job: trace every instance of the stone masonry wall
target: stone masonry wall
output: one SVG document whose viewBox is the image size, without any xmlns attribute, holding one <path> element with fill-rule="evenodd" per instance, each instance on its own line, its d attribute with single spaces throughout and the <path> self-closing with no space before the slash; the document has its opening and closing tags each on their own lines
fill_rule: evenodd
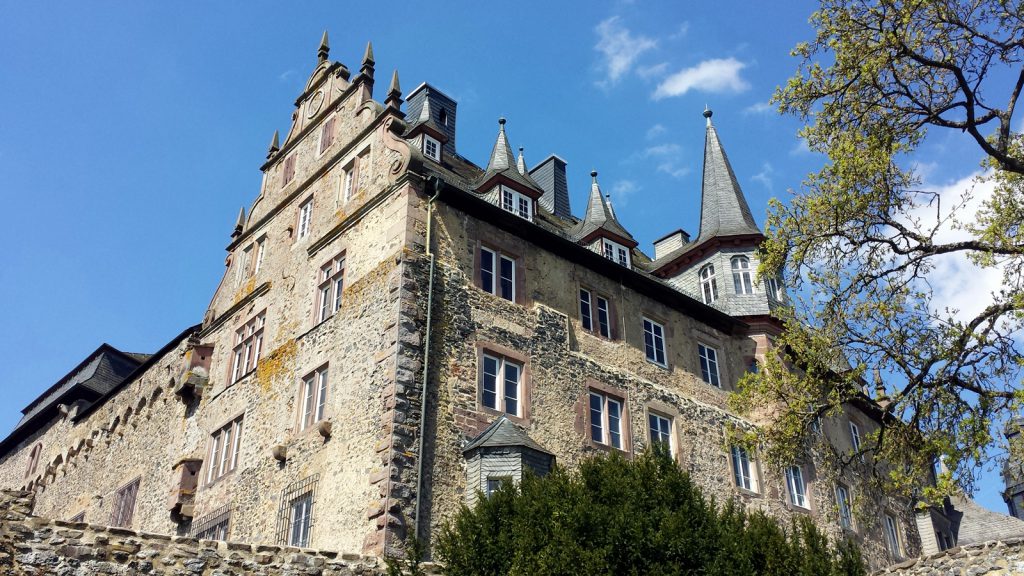
<svg viewBox="0 0 1024 576">
<path fill-rule="evenodd" d="M 873 573 L 877 576 L 888 574 L 902 576 L 996 576 L 1024 574 L 1024 538 L 1001 541 L 994 541 L 961 547 L 956 547 L 941 553 L 913 559 Z"/>
<path fill-rule="evenodd" d="M 71 575 L 92 575 L 97 574 L 126 575 L 188 574 L 197 576 L 214 575 L 223 576 L 249 574 L 268 576 L 286 575 L 295 576 L 378 576 L 387 573 L 383 563 L 379 558 L 327 551 L 175 537 L 81 523 L 76 523 L 31 516 L 32 496 L 29 492 L 0 491 L 0 576 Z M 435 573 L 432 567 L 424 566 L 428 573 Z"/>
</svg>

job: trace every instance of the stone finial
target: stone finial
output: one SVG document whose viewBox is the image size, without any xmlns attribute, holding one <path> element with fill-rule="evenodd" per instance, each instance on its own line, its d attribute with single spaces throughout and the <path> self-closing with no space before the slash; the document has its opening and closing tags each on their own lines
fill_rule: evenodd
<svg viewBox="0 0 1024 576">
<path fill-rule="evenodd" d="M 524 151 L 524 147 L 520 146 L 519 149 L 519 153 L 517 161 L 517 169 L 520 174 L 526 174 L 526 165 Z"/>
<path fill-rule="evenodd" d="M 385 101 L 385 105 L 390 108 L 400 109 L 401 105 L 404 100 L 402 99 L 398 70 L 396 69 L 393 73 L 390 86 Z"/>
<path fill-rule="evenodd" d="M 325 29 L 318 50 L 317 55 L 318 59 L 318 63 L 325 62 L 328 58 L 329 52 L 329 48 L 328 33 Z"/>
<path fill-rule="evenodd" d="M 375 63 L 372 46 L 372 42 L 368 42 L 366 48 L 363 58 L 360 73 L 372 79 L 374 74 L 374 67 Z"/>
<path fill-rule="evenodd" d="M 275 130 L 267 155 L 268 159 L 280 150 L 279 139 L 279 131 Z"/>
<path fill-rule="evenodd" d="M 240 209 L 236 223 L 231 236 L 232 239 L 239 237 L 242 233 L 244 229 L 245 221 L 245 208 L 243 205 Z"/>
</svg>

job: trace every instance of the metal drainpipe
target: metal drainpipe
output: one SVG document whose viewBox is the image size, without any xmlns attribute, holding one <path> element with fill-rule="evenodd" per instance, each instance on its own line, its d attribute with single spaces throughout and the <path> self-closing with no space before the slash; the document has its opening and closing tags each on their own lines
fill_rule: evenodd
<svg viewBox="0 0 1024 576">
<path fill-rule="evenodd" d="M 419 432 L 419 447 L 415 512 L 415 521 L 414 536 L 418 541 L 420 530 L 420 516 L 422 496 L 425 446 L 425 436 L 428 382 L 432 319 L 432 300 L 434 280 L 435 258 L 431 247 L 432 243 L 432 226 L 434 202 L 439 195 L 445 183 L 442 179 L 436 176 L 432 176 L 427 179 L 427 187 L 433 190 L 433 195 L 428 197 L 427 208 L 426 237 L 425 247 L 429 262 L 429 269 L 426 320 L 426 328 L 424 342 L 423 373 L 423 383 L 421 393 L 421 410 Z"/>
</svg>

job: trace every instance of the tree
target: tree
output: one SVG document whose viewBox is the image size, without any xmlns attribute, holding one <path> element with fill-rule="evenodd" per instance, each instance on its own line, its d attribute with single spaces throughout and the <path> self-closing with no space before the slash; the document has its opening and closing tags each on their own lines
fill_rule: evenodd
<svg viewBox="0 0 1024 576">
<path fill-rule="evenodd" d="M 969 490 L 998 439 L 999 425 L 1021 408 L 1022 326 L 1024 319 L 1024 238 L 1024 141 L 1013 127 L 1016 104 L 1024 83 L 1024 12 L 1019 1 L 979 0 L 825 0 L 810 21 L 817 31 L 813 41 L 798 45 L 792 53 L 801 60 L 797 74 L 773 96 L 780 109 L 805 121 L 801 134 L 810 149 L 829 157 L 823 169 L 808 176 L 787 205 L 774 200 L 769 211 L 761 274 L 785 275 L 794 301 L 784 318 L 786 330 L 776 343 L 781 353 L 756 374 L 745 378 L 734 404 L 744 410 L 770 402 L 784 407 L 778 420 L 762 432 L 771 460 L 784 461 L 806 448 L 809 429 L 817 417 L 838 413 L 841 405 L 863 395 L 863 386 L 875 378 L 886 417 L 880 430 L 863 448 L 875 462 L 903 462 L 907 467 L 875 467 L 871 480 L 907 491 L 923 482 L 923 472 L 941 457 L 952 472 L 933 490 L 920 494 L 930 499 L 952 489 L 954 482 Z M 928 137 L 963 139 L 976 152 L 983 166 L 973 188 L 953 197 L 923 188 L 915 154 Z M 936 298 L 937 270 L 951 259 L 1001 271 L 1003 283 L 974 314 L 952 309 Z M 840 468 L 854 462 L 854 454 L 833 454 Z"/>
<path fill-rule="evenodd" d="M 459 576 L 522 574 L 633 574 L 816 575 L 860 575 L 865 572 L 857 548 L 848 542 L 833 547 L 806 516 L 785 528 L 762 512 L 746 513 L 742 506 L 730 501 L 720 508 L 702 492 L 667 454 L 649 451 L 629 462 L 617 454 L 583 460 L 575 472 L 557 468 L 543 479 L 528 474 L 518 485 L 507 483 L 488 498 L 482 497 L 473 509 L 463 506 L 438 537 L 437 551 L 448 575 Z"/>
</svg>

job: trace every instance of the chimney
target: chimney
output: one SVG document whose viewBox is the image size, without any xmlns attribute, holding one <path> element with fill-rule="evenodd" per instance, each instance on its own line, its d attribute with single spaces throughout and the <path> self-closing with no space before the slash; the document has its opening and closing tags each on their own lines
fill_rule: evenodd
<svg viewBox="0 0 1024 576">
<path fill-rule="evenodd" d="M 418 119 L 425 101 L 430 100 L 429 108 L 432 120 L 438 127 L 444 131 L 448 139 L 443 145 L 444 152 L 450 154 L 456 154 L 456 122 L 457 102 L 436 88 L 424 82 L 406 96 L 406 118 Z"/>
<path fill-rule="evenodd" d="M 572 217 L 571 213 L 566 173 L 567 162 L 553 154 L 529 171 L 529 175 L 542 189 L 544 193 L 539 200 L 540 205 L 558 217 L 564 219 L 568 219 Z"/>
<path fill-rule="evenodd" d="M 659 259 L 668 254 L 682 247 L 691 241 L 689 234 L 682 229 L 678 229 L 654 241 L 654 256 L 655 260 Z"/>
</svg>

